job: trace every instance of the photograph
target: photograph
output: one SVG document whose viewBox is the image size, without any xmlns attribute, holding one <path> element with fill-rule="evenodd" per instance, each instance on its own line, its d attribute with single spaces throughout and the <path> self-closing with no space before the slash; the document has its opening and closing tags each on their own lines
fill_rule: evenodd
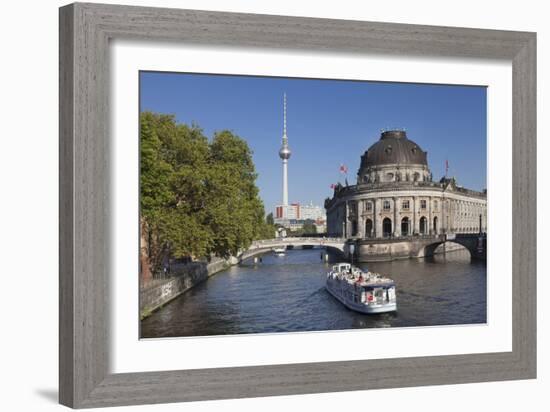
<svg viewBox="0 0 550 412">
<path fill-rule="evenodd" d="M 139 306 L 140 338 L 192 337 L 223 335 L 335 331 L 373 328 L 487 324 L 487 90 L 486 86 L 433 84 L 147 71 L 139 71 L 139 163 L 140 167 L 139 260 Z"/>
</svg>

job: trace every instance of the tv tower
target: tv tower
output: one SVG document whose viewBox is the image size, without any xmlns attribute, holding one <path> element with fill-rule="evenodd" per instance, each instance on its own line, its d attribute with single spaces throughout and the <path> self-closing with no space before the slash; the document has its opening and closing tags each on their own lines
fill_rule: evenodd
<svg viewBox="0 0 550 412">
<path fill-rule="evenodd" d="M 279 155 L 282 160 L 283 170 L 283 202 L 282 200 L 283 208 L 283 217 L 286 218 L 287 216 L 288 200 L 288 160 L 291 155 L 291 151 L 288 145 L 288 140 L 286 126 L 287 123 L 286 118 L 286 93 L 284 93 L 283 106 L 283 128 L 282 145 L 280 150 Z"/>
</svg>

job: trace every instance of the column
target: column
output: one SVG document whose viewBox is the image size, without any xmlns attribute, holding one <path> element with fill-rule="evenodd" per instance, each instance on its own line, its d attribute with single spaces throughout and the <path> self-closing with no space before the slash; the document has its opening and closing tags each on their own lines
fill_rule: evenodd
<svg viewBox="0 0 550 412">
<path fill-rule="evenodd" d="M 378 234 L 377 227 L 377 221 L 378 223 L 377 214 L 378 209 L 377 206 L 377 199 L 372 199 L 372 212 L 373 212 L 372 216 L 373 226 L 372 237 L 375 238 L 377 237 L 377 232 Z"/>
<path fill-rule="evenodd" d="M 412 204 L 412 208 L 413 214 L 412 221 L 411 234 L 413 234 L 418 233 L 417 224 L 417 219 L 418 221 L 417 214 L 417 207 L 416 203 L 417 201 L 417 197 L 415 196 L 413 196 Z"/>
<path fill-rule="evenodd" d="M 384 199 L 380 198 L 376 200 L 377 204 L 376 208 L 379 212 L 376 217 L 376 227 L 377 237 L 378 237 L 382 238 L 383 234 L 382 226 L 383 218 L 378 214 L 383 211 L 383 209 L 382 204 L 383 200 Z"/>
<path fill-rule="evenodd" d="M 344 212 L 345 220 L 345 232 L 344 237 L 346 238 L 350 238 L 350 233 L 349 214 L 349 210 L 348 203 L 346 200 L 345 205 L 345 214 Z"/>
<path fill-rule="evenodd" d="M 399 235 L 398 227 L 401 225 L 398 225 L 397 213 L 398 205 L 398 201 L 396 197 L 393 197 L 393 216 L 394 214 L 393 221 L 393 228 L 392 226 L 394 237 L 400 236 Z"/>
<path fill-rule="evenodd" d="M 428 210 L 427 234 L 432 234 L 432 226 L 433 228 L 432 221 L 433 218 L 432 213 L 432 198 L 430 195 L 428 198 L 428 206 L 427 204 Z"/>
<path fill-rule="evenodd" d="M 364 199 L 357 200 L 357 212 L 358 216 L 357 217 L 358 231 L 357 235 L 360 239 L 365 237 L 365 222 L 364 224 L 365 219 L 363 215 L 365 210 L 365 201 Z"/>
<path fill-rule="evenodd" d="M 443 196 L 441 197 L 440 198 L 440 208 L 441 214 L 440 212 L 441 220 L 440 224 L 439 222 L 440 228 L 440 232 L 445 234 L 446 230 L 446 200 L 444 196 Z"/>
<path fill-rule="evenodd" d="M 342 203 L 342 206 L 340 207 L 340 211 L 339 213 L 341 217 L 341 219 L 339 222 L 340 225 L 339 232 L 340 233 L 342 238 L 345 238 L 346 234 L 346 212 L 345 203 Z"/>
</svg>

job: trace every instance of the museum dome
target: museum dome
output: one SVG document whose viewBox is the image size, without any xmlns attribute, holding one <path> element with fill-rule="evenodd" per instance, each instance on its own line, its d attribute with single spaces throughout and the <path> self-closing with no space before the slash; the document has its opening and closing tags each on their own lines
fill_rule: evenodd
<svg viewBox="0 0 550 412">
<path fill-rule="evenodd" d="M 380 140 L 371 146 L 364 154 L 361 159 L 361 168 L 367 168 L 375 166 L 395 164 L 404 165 L 427 165 L 427 152 L 423 151 L 414 141 L 408 139 L 405 130 L 389 130 L 381 133 Z"/>
</svg>

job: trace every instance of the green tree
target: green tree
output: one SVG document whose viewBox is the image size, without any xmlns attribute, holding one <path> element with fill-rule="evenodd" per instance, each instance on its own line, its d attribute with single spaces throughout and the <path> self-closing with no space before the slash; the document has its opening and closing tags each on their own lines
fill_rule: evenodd
<svg viewBox="0 0 550 412">
<path fill-rule="evenodd" d="M 308 219 L 304 223 L 302 230 L 304 234 L 315 234 L 317 233 L 317 229 L 313 221 Z"/>
<path fill-rule="evenodd" d="M 252 158 L 252 152 L 245 141 L 229 131 L 216 132 L 211 143 L 197 125 L 176 124 L 174 116 L 144 112 L 140 118 L 140 216 L 142 235 L 142 253 L 146 253 L 151 270 L 159 270 L 166 256 L 190 256 L 195 258 L 208 257 L 213 254 L 224 257 L 237 254 L 240 250 L 249 246 L 252 240 L 274 236 L 274 229 L 264 219 L 264 208 L 255 181 L 257 176 Z"/>
<path fill-rule="evenodd" d="M 201 129 L 195 126 L 177 125 L 175 135 L 167 139 L 163 154 L 172 164 L 173 172 L 170 178 L 170 185 L 174 199 L 174 203 L 166 208 L 166 220 L 167 228 L 165 233 L 166 239 L 170 246 L 171 253 L 176 256 L 186 256 L 203 257 L 209 253 L 213 242 L 211 231 L 205 223 L 208 192 L 207 180 L 209 171 L 209 144 Z"/>
<path fill-rule="evenodd" d="M 208 220 L 214 239 L 212 252 L 219 256 L 236 255 L 240 249 L 245 248 L 262 233 L 264 222 L 264 207 L 259 195 L 259 191 L 255 183 L 257 176 L 252 158 L 252 152 L 245 141 L 228 130 L 216 133 L 210 146 L 210 164 L 208 209 L 207 207 Z"/>
<path fill-rule="evenodd" d="M 317 229 L 315 225 L 313 220 L 307 219 L 306 221 L 305 219 L 303 226 L 299 229 L 297 229 L 291 232 L 293 236 L 298 236 L 311 234 L 315 234 L 317 233 Z"/>
<path fill-rule="evenodd" d="M 165 161 L 161 155 L 162 143 L 158 135 L 158 118 L 146 112 L 140 119 L 140 204 L 142 239 L 146 244 L 148 263 L 153 271 L 160 265 L 166 245 L 161 239 L 164 226 L 166 207 L 173 202 L 173 194 L 170 188 L 169 180 L 173 171 L 170 164 Z"/>
</svg>

